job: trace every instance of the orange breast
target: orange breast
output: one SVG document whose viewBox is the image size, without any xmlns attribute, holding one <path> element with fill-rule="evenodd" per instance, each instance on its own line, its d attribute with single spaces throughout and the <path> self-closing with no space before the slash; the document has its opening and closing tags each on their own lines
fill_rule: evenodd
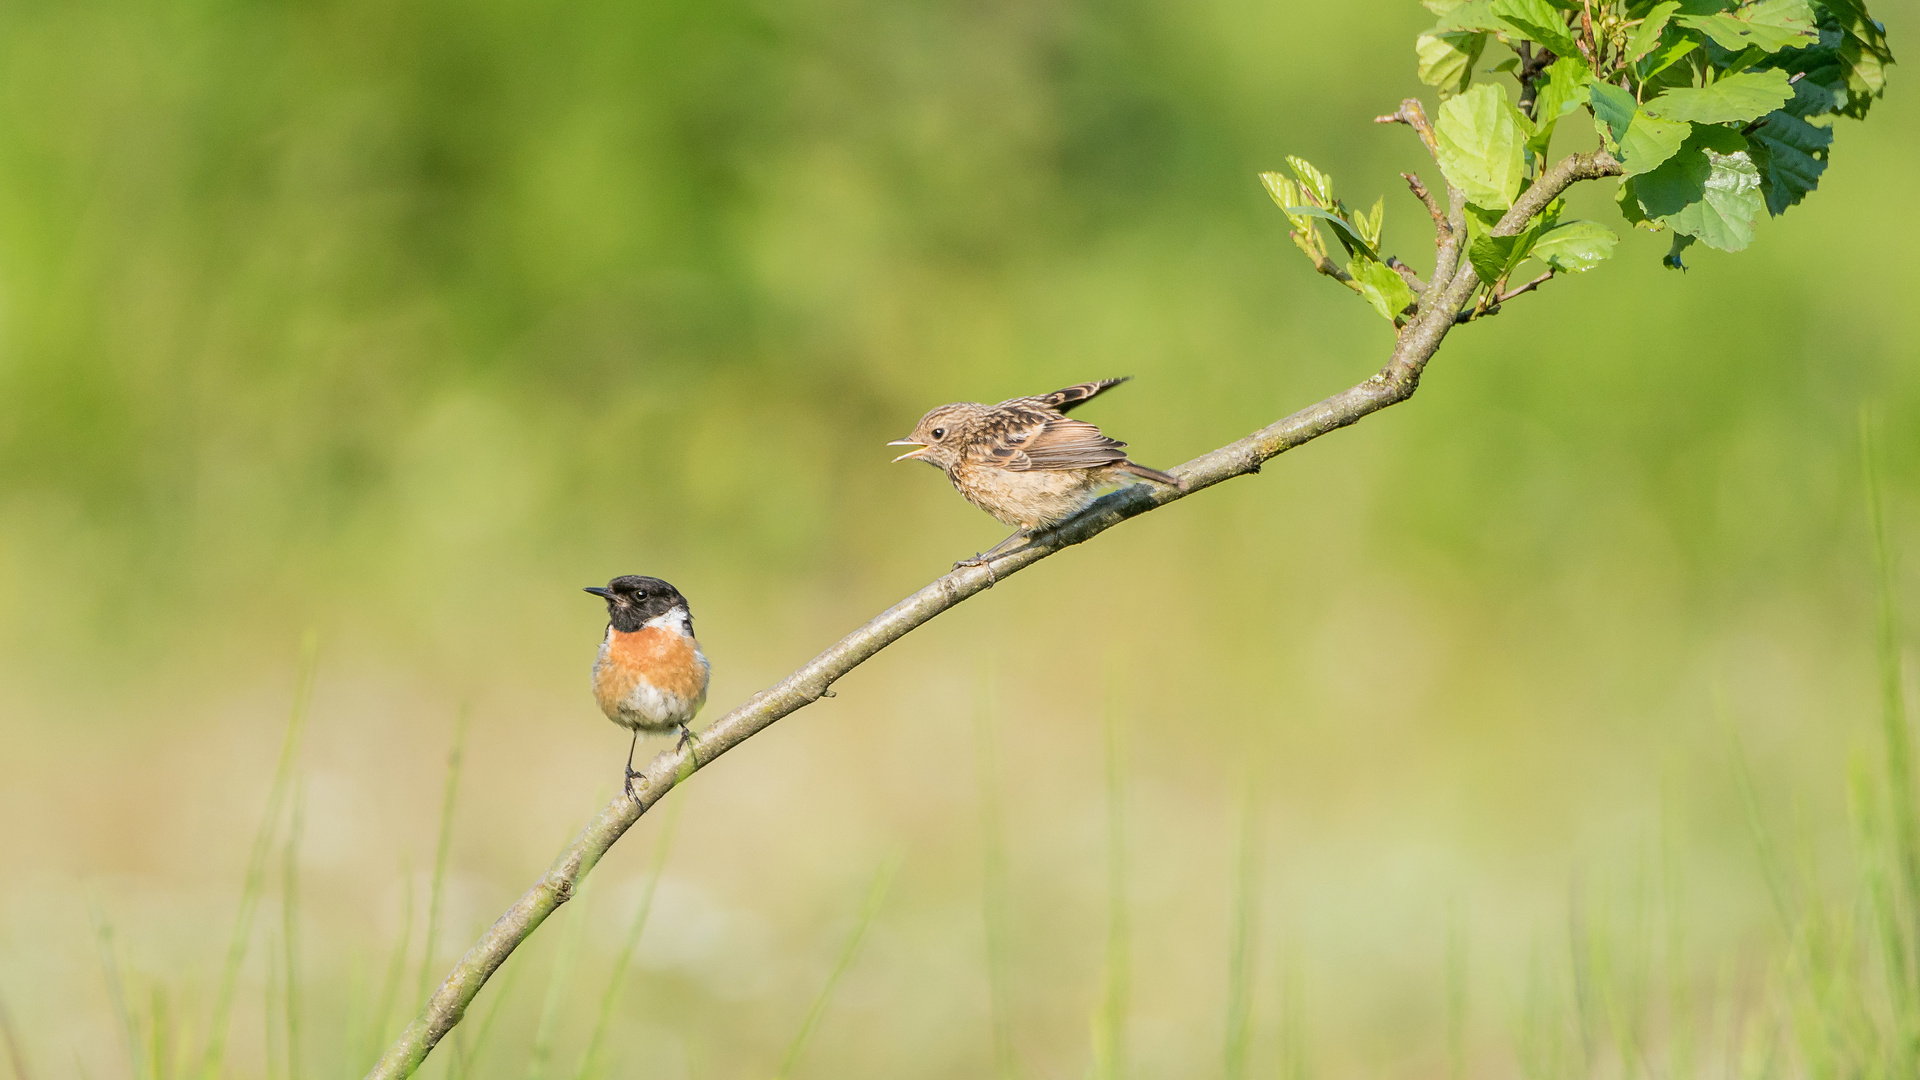
<svg viewBox="0 0 1920 1080">
<path fill-rule="evenodd" d="M 689 700 L 702 696 L 709 673 L 690 638 L 666 628 L 648 627 L 634 632 L 614 631 L 595 670 L 595 694 L 603 709 L 611 716 L 619 702 L 627 699 L 642 681 L 661 691 Z"/>
</svg>

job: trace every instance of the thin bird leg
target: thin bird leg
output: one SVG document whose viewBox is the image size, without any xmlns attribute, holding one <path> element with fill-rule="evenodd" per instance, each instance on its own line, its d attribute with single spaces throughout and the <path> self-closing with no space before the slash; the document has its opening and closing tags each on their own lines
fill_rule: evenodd
<svg viewBox="0 0 1920 1080">
<path fill-rule="evenodd" d="M 632 767 L 632 762 L 635 751 L 639 732 L 636 727 L 630 746 L 629 756 L 625 768 L 624 789 L 629 798 L 637 800 L 631 783 L 639 774 Z"/>
<path fill-rule="evenodd" d="M 1016 541 L 1030 537 L 1031 529 L 1020 529 L 993 547 L 970 558 L 957 561 L 953 566 L 957 569 L 964 566 L 985 565 L 989 559 Z"/>
</svg>

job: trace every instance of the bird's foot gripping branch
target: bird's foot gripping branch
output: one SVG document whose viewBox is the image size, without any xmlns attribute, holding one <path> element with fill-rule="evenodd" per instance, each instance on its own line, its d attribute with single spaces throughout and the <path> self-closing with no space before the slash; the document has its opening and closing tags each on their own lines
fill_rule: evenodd
<svg viewBox="0 0 1920 1080">
<path fill-rule="evenodd" d="M 696 741 L 659 756 L 585 828 L 559 860 L 468 951 L 368 1077 L 407 1077 L 457 1022 L 494 971 L 573 891 L 611 845 L 678 782 L 783 717 L 824 697 L 833 683 L 899 638 L 1000 580 L 1124 521 L 1238 476 L 1257 474 L 1263 461 L 1412 396 L 1425 366 L 1454 326 L 1487 316 L 1558 275 L 1587 271 L 1611 254 L 1618 237 L 1607 225 L 1565 219 L 1561 195 L 1581 181 L 1617 176 L 1619 209 L 1629 225 L 1673 233 L 1670 267 L 1696 241 L 1727 252 L 1746 247 L 1762 209 L 1777 216 L 1813 192 L 1824 170 L 1836 116 L 1862 117 L 1881 92 L 1889 54 L 1883 31 L 1858 0 L 1595 2 L 1591 0 L 1427 0 L 1440 21 L 1415 43 L 1420 75 L 1442 98 L 1432 117 L 1412 98 L 1382 120 L 1416 130 L 1445 180 L 1444 204 L 1416 175 L 1403 176 L 1433 221 L 1436 255 L 1430 276 L 1381 251 L 1384 200 L 1357 214 L 1335 197 L 1329 177 L 1302 160 L 1290 159 L 1291 177 L 1265 173 L 1262 179 L 1293 225 L 1293 239 L 1321 272 L 1354 290 L 1396 328 L 1396 343 L 1387 365 L 1360 383 L 1169 471 L 1176 485 L 1138 484 L 1108 495 L 1015 548 L 944 575 L 857 629 L 777 684 L 727 713 Z M 1547 164 L 1548 143 L 1562 124 L 1588 126 L 1598 146 Z M 1513 54 L 1492 67 L 1493 81 L 1473 81 L 1484 52 L 1494 42 Z M 1329 229 L 1346 260 L 1337 264 L 1321 228 Z"/>
</svg>

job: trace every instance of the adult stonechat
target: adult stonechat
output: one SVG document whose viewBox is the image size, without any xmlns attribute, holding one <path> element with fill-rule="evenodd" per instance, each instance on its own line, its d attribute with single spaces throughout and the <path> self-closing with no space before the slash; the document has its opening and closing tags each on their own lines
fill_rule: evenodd
<svg viewBox="0 0 1920 1080">
<path fill-rule="evenodd" d="M 925 414 L 908 437 L 887 445 L 917 447 L 893 460 L 922 460 L 944 471 L 956 489 L 972 503 L 1017 531 L 992 549 L 956 565 L 981 562 L 1016 541 L 1067 519 L 1091 502 L 1101 487 L 1139 478 L 1185 490 L 1178 478 L 1129 460 L 1122 450 L 1127 444 L 1104 435 L 1095 425 L 1066 417 L 1067 412 L 1128 379 L 1116 378 L 1074 385 L 1045 395 L 1015 398 L 994 405 L 966 402 L 943 405 Z"/>
<path fill-rule="evenodd" d="M 695 637 L 688 600 L 671 584 L 655 577 L 625 575 L 613 578 L 605 587 L 588 587 L 584 590 L 606 600 L 609 623 L 592 669 L 593 694 L 605 716 L 634 732 L 625 773 L 625 791 L 633 797 L 633 754 L 640 734 L 680 733 L 682 747 L 693 741 L 689 724 L 706 701 L 710 666 Z"/>
</svg>

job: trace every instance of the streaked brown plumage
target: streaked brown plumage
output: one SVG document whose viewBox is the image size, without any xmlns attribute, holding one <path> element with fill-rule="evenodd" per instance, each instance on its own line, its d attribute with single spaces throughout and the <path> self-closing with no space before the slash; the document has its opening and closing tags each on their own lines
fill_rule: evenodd
<svg viewBox="0 0 1920 1080">
<path fill-rule="evenodd" d="M 1064 520 L 1087 505 L 1101 487 L 1135 477 L 1185 489 L 1177 478 L 1130 461 L 1122 450 L 1128 444 L 1105 436 L 1095 425 L 1066 417 L 1065 413 L 1127 379 L 1121 378 L 1078 384 L 1044 395 L 1010 399 L 995 405 L 968 402 L 943 405 L 925 414 L 908 438 L 889 444 L 920 447 L 894 460 L 919 459 L 940 468 L 964 497 L 997 519 L 1020 530 L 992 550 Z"/>
</svg>

